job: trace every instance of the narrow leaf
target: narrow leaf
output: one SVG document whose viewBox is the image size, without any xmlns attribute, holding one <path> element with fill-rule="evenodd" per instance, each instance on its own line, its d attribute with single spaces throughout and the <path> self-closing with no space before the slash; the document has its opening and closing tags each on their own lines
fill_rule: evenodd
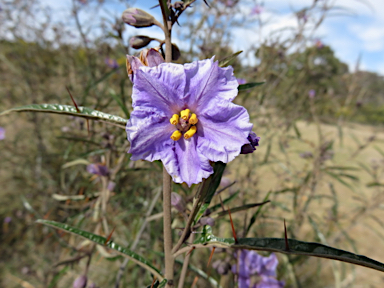
<svg viewBox="0 0 384 288">
<path fill-rule="evenodd" d="M 235 244 L 234 238 L 221 238 L 217 237 L 212 234 L 212 228 L 209 226 L 204 226 L 204 230 L 200 237 L 193 244 L 195 248 L 205 248 L 214 247 L 242 249 L 275 252 L 286 254 L 310 256 L 331 259 L 362 266 L 384 272 L 384 264 L 362 255 L 358 255 L 353 253 L 318 243 L 301 241 L 293 239 L 275 238 L 238 238 L 238 242 Z M 288 241 L 289 250 L 286 249 L 286 241 Z"/>
<path fill-rule="evenodd" d="M 158 269 L 154 267 L 151 263 L 141 256 L 130 250 L 117 244 L 112 241 L 109 241 L 104 237 L 70 226 L 69 225 L 53 221 L 40 219 L 35 222 L 39 223 L 63 230 L 82 237 L 92 241 L 97 244 L 110 248 L 116 251 L 123 256 L 128 258 L 137 264 L 150 272 L 156 276 L 159 280 L 163 281 L 163 278 Z"/>
<path fill-rule="evenodd" d="M 255 222 L 257 218 L 260 213 L 263 206 L 260 206 L 251 218 L 247 228 L 245 236 L 249 232 L 252 226 Z M 269 201 L 268 200 L 271 193 L 271 192 L 272 191 L 268 192 L 266 196 L 264 197 L 263 202 Z"/>
<path fill-rule="evenodd" d="M 165 287 L 165 286 L 167 282 L 167 281 L 165 278 L 164 280 L 160 282 L 157 279 L 153 285 L 152 284 L 146 287 L 149 288 L 160 288 Z"/>
<path fill-rule="evenodd" d="M 101 120 L 112 123 L 117 124 L 125 125 L 128 120 L 121 117 L 95 110 L 85 107 L 79 107 L 80 113 L 77 111 L 75 106 L 68 105 L 54 104 L 30 104 L 32 105 L 27 105 L 19 107 L 9 109 L 0 113 L 0 116 L 7 114 L 11 112 L 35 112 L 52 113 L 82 117 L 89 119 L 96 120 Z"/>
<path fill-rule="evenodd" d="M 112 97 L 116 102 L 122 110 L 127 118 L 130 118 L 130 114 L 125 104 L 124 103 L 122 98 L 118 95 L 117 95 L 113 89 L 110 89 L 110 94 Z"/>
<path fill-rule="evenodd" d="M 219 67 L 224 67 L 226 66 L 240 54 L 244 51 L 239 51 L 231 55 L 220 60 L 219 61 Z"/>
<path fill-rule="evenodd" d="M 214 173 L 207 180 L 200 193 L 201 197 L 199 201 L 201 202 L 200 207 L 194 219 L 194 220 L 195 225 L 202 216 L 207 209 L 216 191 L 220 184 L 222 176 L 226 166 L 226 164 L 222 162 L 215 162 L 214 165 Z"/>
<path fill-rule="evenodd" d="M 240 91 L 252 88 L 256 86 L 258 86 L 263 84 L 266 82 L 254 82 L 252 83 L 248 83 L 239 85 L 238 87 L 238 91 Z"/>
</svg>

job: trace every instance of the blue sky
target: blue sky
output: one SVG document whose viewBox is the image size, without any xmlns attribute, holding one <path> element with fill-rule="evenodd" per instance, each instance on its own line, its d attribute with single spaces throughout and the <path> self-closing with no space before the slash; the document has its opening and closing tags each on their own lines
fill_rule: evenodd
<svg viewBox="0 0 384 288">
<path fill-rule="evenodd" d="M 376 72 L 384 75 L 384 0 L 371 0 L 368 5 L 361 0 L 317 0 L 333 5 L 346 8 L 349 16 L 339 14 L 326 19 L 317 31 L 313 38 L 319 37 L 325 44 L 333 48 L 337 57 L 347 64 L 353 70 L 360 55 L 361 58 L 360 69 Z M 236 7 L 237 11 L 245 15 L 250 13 L 250 9 L 258 3 L 263 5 L 263 10 L 259 17 L 266 22 L 263 28 L 263 37 L 267 37 L 271 31 L 278 29 L 297 26 L 297 21 L 292 12 L 312 4 L 314 0 L 268 0 L 264 3 L 252 0 L 240 0 Z M 233 36 L 234 50 L 242 50 L 247 51 L 251 45 L 257 45 L 259 36 L 258 26 L 256 22 L 248 29 L 236 29 Z M 44 4 L 52 8 L 52 13 L 63 16 L 64 11 L 69 11 L 71 0 L 43 0 Z M 127 28 L 127 35 L 144 34 L 154 37 L 161 38 L 161 30 L 155 27 L 137 30 L 131 27 Z M 134 6 L 148 11 L 155 16 L 160 17 L 159 8 L 149 10 L 149 8 L 157 4 L 157 0 L 138 0 Z M 107 6 L 109 13 L 102 16 L 120 15 L 127 6 L 120 2 L 114 2 Z M 91 11 L 82 13 L 82 20 L 86 22 L 95 17 Z M 177 30 L 173 41 L 182 48 L 184 43 L 177 38 Z M 194 6 L 204 7 L 203 0 L 198 0 Z M 176 25 L 174 30 L 181 29 Z M 245 52 L 242 57 L 247 57 Z M 251 59 L 242 59 L 247 60 L 254 61 Z"/>
</svg>

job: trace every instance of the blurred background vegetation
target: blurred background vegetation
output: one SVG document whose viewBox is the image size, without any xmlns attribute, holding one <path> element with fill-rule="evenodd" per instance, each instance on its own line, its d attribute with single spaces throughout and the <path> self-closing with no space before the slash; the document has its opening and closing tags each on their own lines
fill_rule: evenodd
<svg viewBox="0 0 384 288">
<path fill-rule="evenodd" d="M 235 102 L 248 108 L 256 133 L 261 137 L 260 146 L 254 154 L 240 156 L 229 164 L 222 184 L 222 188 L 236 182 L 220 194 L 232 208 L 269 199 L 271 204 L 234 213 L 237 232 L 244 237 L 283 237 L 283 219 L 287 220 L 288 236 L 301 240 L 319 242 L 384 261 L 384 224 L 383 220 L 384 188 L 384 79 L 382 75 L 360 69 L 358 60 L 354 71 L 336 57 L 332 48 L 306 33 L 306 15 L 311 15 L 316 30 L 334 7 L 325 0 L 312 2 L 305 9 L 293 12 L 301 25 L 284 39 L 271 34 L 245 53 L 255 55 L 257 62 L 253 65 L 241 60 L 241 55 L 232 64 L 239 81 L 266 83 L 253 89 L 240 92 Z M 49 114 L 21 113 L 0 117 L 0 124 L 5 130 L 5 138 L 1 140 L 0 191 L 0 287 L 71 287 L 75 278 L 84 273 L 89 261 L 88 287 L 114 287 L 119 268 L 124 260 L 77 237 L 58 232 L 34 223 L 39 218 L 55 220 L 106 236 L 114 226 L 113 240 L 130 248 L 135 241 L 135 250 L 160 266 L 162 255 L 152 251 L 162 251 L 160 200 L 151 205 L 161 189 L 161 167 L 160 163 L 131 162 L 127 153 L 129 146 L 124 129 L 106 123 L 89 121 L 89 133 L 84 119 Z M 0 111 L 32 103 L 56 103 L 72 105 L 66 85 L 79 105 L 128 118 L 131 110 L 130 97 L 132 85 L 125 72 L 125 55 L 138 52 L 129 46 L 127 38 L 137 34 L 145 35 L 145 29 L 130 35 L 119 18 L 105 12 L 108 1 L 73 1 L 68 7 L 73 18 L 53 21 L 49 10 L 44 10 L 41 1 L 11 0 L 0 4 L 0 104 Z M 249 20 L 232 17 L 240 1 L 211 0 L 209 9 L 201 0 L 185 13 L 181 27 L 176 27 L 174 36 L 186 43 L 177 62 L 183 63 L 215 56 L 217 60 L 234 53 L 231 43 L 234 28 L 246 26 L 262 30 L 261 19 Z M 278 255 L 280 261 L 278 278 L 286 281 L 286 287 L 381 287 L 384 278 L 379 272 L 342 263 L 305 257 Z M 209 251 L 197 252 L 192 256 L 192 265 L 208 273 L 224 287 L 233 287 L 233 274 L 206 267 Z M 120 282 L 120 287 L 144 287 L 152 282 L 150 275 L 133 263 L 128 263 Z M 217 219 L 212 231 L 218 236 L 231 237 L 229 219 L 225 216 Z M 81 22 L 81 13 L 87 9 L 99 16 L 103 11 L 110 16 L 94 23 Z M 105 165 L 109 172 L 107 176 L 94 175 L 85 169 L 90 163 Z M 174 191 L 190 202 L 194 192 L 185 185 L 174 185 Z M 219 252 L 212 259 L 234 264 L 233 251 Z M 183 216 L 174 211 L 175 227 L 182 227 Z M 197 287 L 209 287 L 209 283 L 200 274 Z M 187 280 L 188 288 L 197 274 L 191 270 Z M 107 189 L 109 197 L 99 196 Z M 146 226 L 140 229 L 151 214 Z"/>
</svg>

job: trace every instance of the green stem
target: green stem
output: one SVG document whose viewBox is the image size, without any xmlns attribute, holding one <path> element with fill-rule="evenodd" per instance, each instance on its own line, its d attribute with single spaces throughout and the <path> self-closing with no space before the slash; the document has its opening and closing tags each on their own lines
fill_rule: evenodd
<svg viewBox="0 0 384 288">
<path fill-rule="evenodd" d="M 171 179 L 168 173 L 163 166 L 163 209 L 164 243 L 165 265 L 165 278 L 167 281 L 166 288 L 174 288 L 174 259 L 172 251 L 172 232 L 171 225 L 172 221 L 171 216 Z M 165 55 L 165 62 L 171 62 L 172 60 L 171 32 L 172 28 L 172 22 L 168 20 L 167 11 L 170 9 L 166 6 L 168 1 L 158 0 L 162 11 L 163 19 L 164 24 L 163 29 L 165 37 L 166 50 Z"/>
<path fill-rule="evenodd" d="M 171 179 L 168 173 L 163 166 L 163 220 L 164 244 L 165 266 L 165 275 L 164 275 L 167 280 L 166 288 L 173 288 L 174 286 L 173 276 L 174 272 L 174 258 L 172 254 L 172 236 L 171 221 L 172 223 L 171 214 Z"/>
</svg>

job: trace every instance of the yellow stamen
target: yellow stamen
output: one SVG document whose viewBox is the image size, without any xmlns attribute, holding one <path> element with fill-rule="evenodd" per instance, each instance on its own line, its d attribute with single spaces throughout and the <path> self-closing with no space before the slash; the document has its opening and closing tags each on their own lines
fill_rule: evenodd
<svg viewBox="0 0 384 288">
<path fill-rule="evenodd" d="M 184 134 L 184 138 L 187 139 L 191 138 L 196 132 L 197 130 L 196 126 L 191 126 L 189 130 Z"/>
<path fill-rule="evenodd" d="M 193 113 L 190 118 L 189 120 L 189 124 L 195 125 L 196 123 L 197 125 L 198 120 L 196 115 L 197 114 Z"/>
<path fill-rule="evenodd" d="M 177 131 L 174 131 L 170 138 L 175 141 L 177 141 L 181 138 L 182 134 L 179 130 L 175 130 Z"/>
<path fill-rule="evenodd" d="M 179 116 L 178 114 L 174 114 L 170 120 L 170 122 L 172 125 L 176 125 L 179 121 Z"/>
<path fill-rule="evenodd" d="M 182 110 L 180 113 L 182 119 L 187 120 L 189 119 L 189 115 L 190 111 L 189 109 L 184 109 L 186 110 Z"/>
</svg>

